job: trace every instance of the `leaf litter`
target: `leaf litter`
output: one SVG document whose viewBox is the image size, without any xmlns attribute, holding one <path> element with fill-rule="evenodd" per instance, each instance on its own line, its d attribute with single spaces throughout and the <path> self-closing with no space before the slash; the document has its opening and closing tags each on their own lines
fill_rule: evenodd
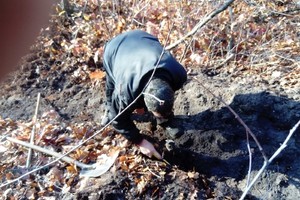
<svg viewBox="0 0 300 200">
<path fill-rule="evenodd" d="M 14 82 L 19 84 L 22 92 L 31 97 L 40 90 L 48 89 L 44 91 L 44 99 L 53 106 L 41 108 L 43 114 L 36 124 L 37 128 L 35 144 L 63 154 L 99 129 L 99 124 L 93 121 L 85 108 L 90 106 L 88 99 L 85 104 L 78 104 L 77 108 L 69 117 L 64 110 L 70 102 L 54 104 L 63 100 L 70 95 L 74 95 L 74 100 L 87 97 L 82 90 L 89 88 L 103 90 L 105 74 L 101 66 L 101 58 L 104 44 L 112 37 L 126 30 L 143 29 L 157 36 L 164 45 L 171 27 L 169 44 L 175 42 L 192 29 L 203 16 L 216 8 L 221 1 L 214 2 L 196 1 L 132 1 L 128 0 L 119 2 L 108 1 L 104 2 L 75 0 L 70 2 L 78 9 L 69 17 L 56 5 L 57 12 L 52 16 L 49 27 L 45 28 L 32 49 L 32 53 L 25 57 L 24 74 L 15 74 Z M 253 86 L 267 82 L 271 87 L 272 92 L 286 95 L 299 101 L 299 40 L 298 28 L 299 15 L 295 14 L 297 7 L 293 1 L 276 1 L 272 2 L 260 0 L 248 2 L 235 2 L 230 11 L 223 12 L 195 34 L 190 40 L 190 45 L 183 43 L 171 50 L 191 74 L 203 73 L 211 77 L 227 78 L 230 82 L 249 83 Z M 117 160 L 106 174 L 99 178 L 88 178 L 80 177 L 80 170 L 75 165 L 59 162 L 11 185 L 0 193 L 6 199 L 19 199 L 24 196 L 29 199 L 62 198 L 68 196 L 78 198 L 89 196 L 108 198 L 113 195 L 128 199 L 140 196 L 151 198 L 159 198 L 168 193 L 168 199 L 178 199 L 217 198 L 220 193 L 235 197 L 234 193 L 214 190 L 214 179 L 197 169 L 183 169 L 178 166 L 145 158 L 138 153 L 138 149 L 109 128 L 68 156 L 86 164 L 95 163 L 103 155 L 109 155 L 116 148 L 120 148 Z M 27 148 L 1 140 L 0 147 L 1 160 L 0 167 L 1 182 L 14 179 L 31 169 L 25 169 Z M 4 103 L 3 114 L 14 118 L 0 117 L 1 137 L 10 136 L 28 142 L 33 124 L 30 112 L 20 115 Z M 48 163 L 53 159 L 42 153 L 34 152 L 32 168 Z M 7 91 L 13 90 L 15 86 L 9 82 L 2 87 Z M 223 64 L 230 53 L 234 53 L 234 57 Z M 95 192 L 105 185 L 109 187 L 103 189 L 100 195 Z M 36 92 L 30 93 L 36 87 Z M 30 103 L 34 106 L 34 100 Z"/>
</svg>

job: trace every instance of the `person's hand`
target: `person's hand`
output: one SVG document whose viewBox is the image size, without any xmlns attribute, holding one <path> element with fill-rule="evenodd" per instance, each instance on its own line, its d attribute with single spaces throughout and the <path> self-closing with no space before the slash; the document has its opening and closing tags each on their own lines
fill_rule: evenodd
<svg viewBox="0 0 300 200">
<path fill-rule="evenodd" d="M 151 158 L 153 156 L 158 159 L 161 160 L 162 158 L 162 156 L 157 152 L 152 143 L 151 144 L 148 140 L 144 139 L 143 139 L 141 143 L 139 144 L 138 145 L 141 151 L 141 153 L 142 153 L 147 156 Z"/>
</svg>

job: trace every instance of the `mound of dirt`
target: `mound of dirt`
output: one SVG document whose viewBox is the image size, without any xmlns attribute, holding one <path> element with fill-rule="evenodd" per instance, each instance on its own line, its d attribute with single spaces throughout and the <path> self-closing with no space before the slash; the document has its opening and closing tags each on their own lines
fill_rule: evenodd
<svg viewBox="0 0 300 200">
<path fill-rule="evenodd" d="M 243 190 L 249 165 L 249 157 L 247 147 L 246 131 L 229 110 L 214 98 L 198 84 L 192 81 L 186 85 L 184 90 L 180 92 L 177 105 L 180 114 L 187 116 L 182 122 L 187 132 L 176 142 L 182 154 L 182 167 L 186 169 L 191 166 L 198 171 L 210 176 L 212 182 L 217 181 L 216 187 L 216 191 L 221 192 L 221 196 L 225 195 L 232 188 Z M 200 80 L 212 91 L 222 97 L 238 114 L 249 127 L 256 136 L 268 157 L 271 157 L 277 148 L 282 144 L 293 125 L 296 124 L 300 116 L 300 106 L 299 102 L 282 96 L 278 96 L 266 91 L 263 86 L 250 88 L 233 85 L 229 85 L 225 88 L 206 79 Z M 297 182 L 299 159 L 299 141 L 298 143 L 299 130 L 288 143 L 289 146 L 278 157 L 270 167 L 252 192 L 253 195 L 259 199 L 292 199 L 299 198 L 300 192 L 297 188 Z M 250 144 L 253 158 L 252 163 L 252 170 L 251 177 L 253 177 L 263 164 L 263 159 L 254 141 L 250 139 Z"/>
</svg>

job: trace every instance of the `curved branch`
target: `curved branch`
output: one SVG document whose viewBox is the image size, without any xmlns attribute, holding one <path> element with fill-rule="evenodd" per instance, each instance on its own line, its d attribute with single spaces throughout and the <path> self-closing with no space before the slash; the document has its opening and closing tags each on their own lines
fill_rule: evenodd
<svg viewBox="0 0 300 200">
<path fill-rule="evenodd" d="M 166 47 L 166 50 L 170 50 L 174 48 L 182 42 L 189 37 L 193 35 L 202 27 L 206 24 L 214 17 L 228 8 L 234 1 L 235 0 L 228 0 L 225 4 L 221 6 L 213 12 L 211 13 L 201 21 L 197 23 L 193 29 L 183 37 L 175 42 L 176 43 L 171 44 Z"/>
<path fill-rule="evenodd" d="M 261 175 L 268 166 L 274 159 L 274 158 L 278 156 L 287 145 L 287 144 L 291 137 L 295 132 L 299 126 L 300 124 L 300 120 L 299 120 L 290 131 L 284 142 L 276 151 L 268 161 L 265 161 L 262 167 L 256 175 L 251 182 L 247 187 L 240 198 L 240 200 L 243 200 L 246 196 L 251 188 Z"/>
</svg>

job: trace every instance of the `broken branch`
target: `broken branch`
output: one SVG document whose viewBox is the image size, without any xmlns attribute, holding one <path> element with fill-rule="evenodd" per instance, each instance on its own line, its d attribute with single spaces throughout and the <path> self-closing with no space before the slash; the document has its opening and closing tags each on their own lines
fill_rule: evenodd
<svg viewBox="0 0 300 200">
<path fill-rule="evenodd" d="M 31 133 L 30 140 L 30 144 L 34 144 L 34 140 L 36 128 L 37 117 L 39 108 L 40 100 L 40 93 L 38 93 L 37 100 L 37 102 L 34 116 L 33 117 L 33 127 Z M 30 165 L 32 154 L 32 149 L 33 148 L 29 147 L 28 155 L 26 163 L 26 167 L 27 169 Z"/>
<path fill-rule="evenodd" d="M 15 139 L 16 138 L 6 137 L 7 140 L 35 150 L 52 156 L 62 160 L 70 164 L 74 164 L 79 167 L 81 168 L 80 176 L 91 177 L 98 177 L 107 172 L 114 163 L 117 158 L 119 154 L 119 150 L 112 151 L 112 155 L 108 156 L 104 154 L 104 155 L 101 156 L 101 163 L 87 164 L 85 164 L 76 160 L 72 158 L 56 152 L 37 146 L 26 142 Z M 19 179 L 23 177 L 22 175 Z"/>
<path fill-rule="evenodd" d="M 265 161 L 262 167 L 256 175 L 251 182 L 247 187 L 240 198 L 240 200 L 243 200 L 246 196 L 247 194 L 254 184 L 256 182 L 263 172 L 274 159 L 276 157 L 280 154 L 283 149 L 287 146 L 287 142 L 289 141 L 291 137 L 297 129 L 298 128 L 300 124 L 300 120 L 299 120 L 290 131 L 288 135 L 283 143 L 276 151 L 269 160 Z"/>
<path fill-rule="evenodd" d="M 166 50 L 170 50 L 174 48 L 182 42 L 189 37 L 193 35 L 202 27 L 206 24 L 214 17 L 228 8 L 234 1 L 235 0 L 228 0 L 225 4 L 221 6 L 213 12 L 211 13 L 201 21 L 197 23 L 193 29 L 180 39 L 175 42 L 176 43 L 171 44 L 166 47 Z"/>
</svg>

